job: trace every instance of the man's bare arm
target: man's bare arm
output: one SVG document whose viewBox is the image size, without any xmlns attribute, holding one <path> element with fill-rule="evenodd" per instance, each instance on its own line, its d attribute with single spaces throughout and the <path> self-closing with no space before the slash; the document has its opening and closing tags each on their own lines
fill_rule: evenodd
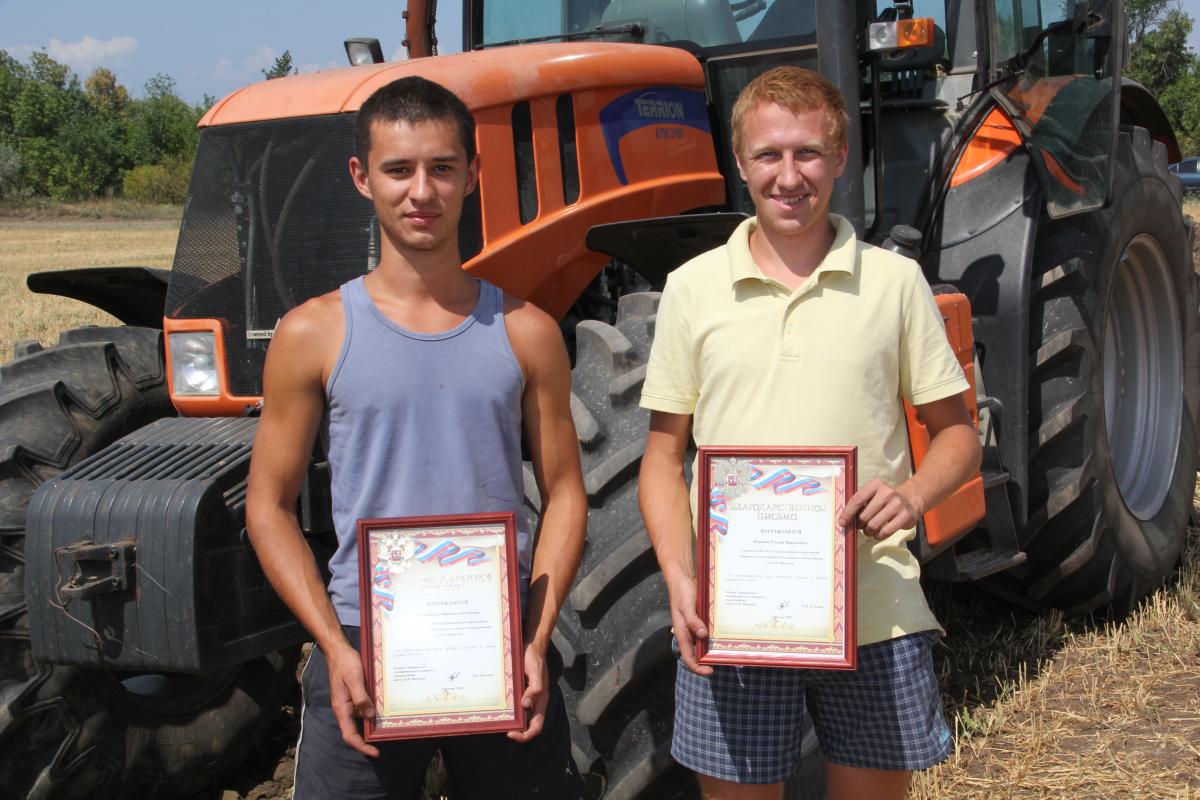
<svg viewBox="0 0 1200 800">
<path fill-rule="evenodd" d="M 713 670 L 695 661 L 695 640 L 706 637 L 707 633 L 696 611 L 695 567 L 691 512 L 684 472 L 684 460 L 690 436 L 692 416 L 652 411 L 639 478 L 639 504 L 648 535 L 655 551 L 668 591 L 674 632 L 684 664 L 696 674 L 709 675 Z"/>
<path fill-rule="evenodd" d="M 527 304 L 519 304 L 505 319 L 510 337 L 527 379 L 522 402 L 523 424 L 542 504 L 527 600 L 525 666 L 528 685 L 522 701 L 531 712 L 527 730 L 508 734 L 514 741 L 529 741 L 541 732 L 548 695 L 548 676 L 544 659 L 560 611 L 578 568 L 585 539 L 587 504 L 578 452 L 578 440 L 570 410 L 570 366 L 557 324 L 541 310 Z"/>
<path fill-rule="evenodd" d="M 296 514 L 297 497 L 308 466 L 324 407 L 323 358 L 330 347 L 330 318 L 320 310 L 329 304 L 323 297 L 292 312 L 281 321 L 269 349 L 264 372 L 264 405 L 252 452 L 246 507 L 248 533 L 264 573 L 279 596 L 315 639 L 328 660 L 332 686 L 340 684 L 330 699 L 344 739 L 363 754 L 378 755 L 378 750 L 364 743 L 353 717 L 372 713 L 358 654 L 346 640 L 311 551 L 300 529 Z"/>
<path fill-rule="evenodd" d="M 977 432 L 972 423 L 961 393 L 947 398 L 918 406 L 917 412 L 931 434 L 930 448 L 920 467 L 913 476 L 894 488 L 879 480 L 870 481 L 852 497 L 839 516 L 839 524 L 849 526 L 856 520 L 866 535 L 883 540 L 899 530 L 913 527 L 925 512 L 945 499 L 980 470 L 981 448 Z"/>
</svg>

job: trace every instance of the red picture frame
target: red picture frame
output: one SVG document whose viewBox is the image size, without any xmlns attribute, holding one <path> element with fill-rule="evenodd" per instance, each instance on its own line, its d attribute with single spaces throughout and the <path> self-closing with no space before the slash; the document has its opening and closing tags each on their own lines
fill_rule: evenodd
<svg viewBox="0 0 1200 800">
<path fill-rule="evenodd" d="M 697 659 L 706 664 L 853 670 L 856 665 L 856 530 L 838 527 L 835 516 L 857 489 L 857 449 L 853 447 L 720 447 L 700 447 L 694 484 L 697 495 L 697 612 L 710 635 L 697 641 Z"/>
<path fill-rule="evenodd" d="M 520 701 L 524 688 L 523 657 L 515 516 L 514 512 L 361 519 L 357 523 L 360 581 L 361 653 L 367 686 L 376 710 L 375 716 L 364 718 L 364 740 L 374 741 L 524 730 L 527 717 Z"/>
</svg>

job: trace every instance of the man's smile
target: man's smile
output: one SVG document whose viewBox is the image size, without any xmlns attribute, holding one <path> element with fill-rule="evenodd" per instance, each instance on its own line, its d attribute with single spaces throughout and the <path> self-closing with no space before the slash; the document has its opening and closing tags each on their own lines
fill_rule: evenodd
<svg viewBox="0 0 1200 800">
<path fill-rule="evenodd" d="M 794 208 L 806 205 L 810 195 L 807 193 L 794 193 L 792 194 L 772 194 L 770 197 L 774 202 L 787 208 Z"/>
</svg>

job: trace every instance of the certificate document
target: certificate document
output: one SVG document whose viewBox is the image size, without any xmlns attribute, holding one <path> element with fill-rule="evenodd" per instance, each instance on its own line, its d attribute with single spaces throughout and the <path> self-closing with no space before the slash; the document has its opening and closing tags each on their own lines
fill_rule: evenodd
<svg viewBox="0 0 1200 800">
<path fill-rule="evenodd" d="M 377 715 L 364 721 L 365 740 L 423 737 L 512 730 L 524 727 L 524 711 L 520 705 L 521 641 L 514 514 L 501 514 L 366 520 L 358 522 L 364 671 Z"/>
<path fill-rule="evenodd" d="M 837 525 L 837 513 L 855 490 L 855 448 L 757 448 L 713 447 L 700 449 L 698 477 L 698 610 L 710 635 L 698 644 L 700 663 L 850 669 L 855 665 L 854 566 L 854 536 Z"/>
</svg>

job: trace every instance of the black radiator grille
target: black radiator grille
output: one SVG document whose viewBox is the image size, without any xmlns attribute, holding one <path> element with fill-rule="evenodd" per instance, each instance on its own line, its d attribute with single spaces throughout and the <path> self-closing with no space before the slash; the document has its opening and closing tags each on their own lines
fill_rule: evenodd
<svg viewBox="0 0 1200 800">
<path fill-rule="evenodd" d="M 156 422 L 137 431 L 66 471 L 59 477 L 60 481 L 118 480 L 122 481 L 179 480 L 203 480 L 213 478 L 232 463 L 249 455 L 258 420 L 250 418 L 211 419 L 199 418 L 189 420 L 169 419 Z"/>
<path fill-rule="evenodd" d="M 202 132 L 179 237 L 167 303 L 167 316 L 178 318 L 220 318 L 226 322 L 225 342 L 229 387 L 234 395 L 255 396 L 261 393 L 261 372 L 270 333 L 281 316 L 300 302 L 332 290 L 344 282 L 367 271 L 378 244 L 372 243 L 373 206 L 354 189 L 347 167 L 353 148 L 353 113 L 327 116 L 213 127 Z"/>
</svg>

